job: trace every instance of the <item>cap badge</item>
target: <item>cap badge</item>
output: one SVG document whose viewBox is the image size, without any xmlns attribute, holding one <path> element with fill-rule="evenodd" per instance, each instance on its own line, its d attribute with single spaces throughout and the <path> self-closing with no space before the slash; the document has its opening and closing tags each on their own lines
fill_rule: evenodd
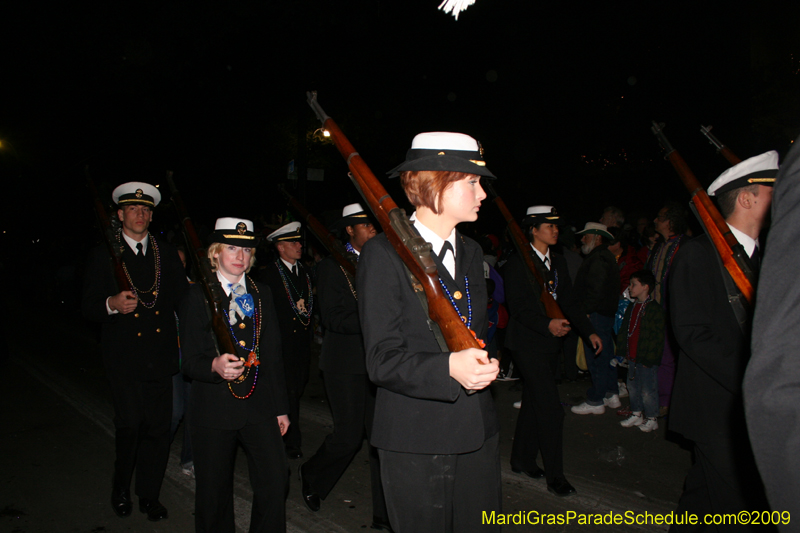
<svg viewBox="0 0 800 533">
<path fill-rule="evenodd" d="M 443 151 L 439 151 L 437 155 L 445 155 L 445 152 Z"/>
<path fill-rule="evenodd" d="M 236 229 L 239 235 L 243 235 L 246 233 L 246 229 L 247 229 L 246 225 L 244 222 L 240 222 L 236 225 Z"/>
<path fill-rule="evenodd" d="M 135 192 L 135 197 L 141 199 L 143 195 L 143 193 L 142 189 L 137 189 Z"/>
</svg>

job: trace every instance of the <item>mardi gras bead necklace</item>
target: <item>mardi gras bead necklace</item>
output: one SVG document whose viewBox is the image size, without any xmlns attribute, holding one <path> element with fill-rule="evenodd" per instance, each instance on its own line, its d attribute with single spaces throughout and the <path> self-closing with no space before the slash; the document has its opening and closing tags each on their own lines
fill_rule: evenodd
<svg viewBox="0 0 800 533">
<path fill-rule="evenodd" d="M 261 331 L 261 321 L 260 316 L 261 302 L 257 288 L 254 282 L 248 276 L 247 278 L 257 295 L 255 308 L 253 316 L 253 330 L 252 349 L 249 350 L 249 354 L 247 359 L 244 363 L 246 370 L 240 377 L 236 379 L 236 384 L 240 384 L 245 382 L 249 376 L 251 369 L 255 367 L 252 386 L 246 395 L 242 396 L 238 395 L 234 390 L 231 382 L 226 383 L 232 395 L 236 398 L 242 400 L 249 398 L 255 389 L 257 382 L 260 363 L 260 352 L 259 348 Z M 237 339 L 235 332 L 230 323 L 227 310 L 223 310 L 230 331 L 235 343 L 245 350 L 248 350 L 246 341 Z M 242 320 L 240 327 L 244 324 Z"/>
<path fill-rule="evenodd" d="M 160 276 L 161 272 L 160 257 L 160 252 L 156 242 L 148 230 L 149 242 L 152 246 L 154 252 L 155 264 L 155 277 L 153 285 L 148 289 L 144 290 L 140 289 L 135 286 L 124 261 L 122 263 L 123 269 L 126 277 L 131 287 L 136 294 L 139 301 L 145 308 L 152 309 L 156 304 L 160 288 Z M 146 302 L 140 298 L 144 294 L 151 294 L 154 296 L 152 302 Z M 117 233 L 117 239 L 122 249 L 121 238 L 121 231 Z"/>
<path fill-rule="evenodd" d="M 304 327 L 309 325 L 313 308 L 313 296 L 311 282 L 310 278 L 306 272 L 305 276 L 307 281 L 309 301 L 307 307 L 302 297 L 296 301 L 292 298 L 290 286 L 298 296 L 302 296 L 302 292 L 297 290 L 292 281 L 286 275 L 280 263 L 281 259 L 276 259 L 275 265 L 279 272 L 290 304 L 300 322 Z"/>
</svg>

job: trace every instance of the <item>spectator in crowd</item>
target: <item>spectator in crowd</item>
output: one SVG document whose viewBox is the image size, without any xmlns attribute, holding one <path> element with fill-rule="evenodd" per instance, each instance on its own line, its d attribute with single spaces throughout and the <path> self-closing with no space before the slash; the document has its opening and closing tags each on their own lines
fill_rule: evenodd
<svg viewBox="0 0 800 533">
<path fill-rule="evenodd" d="M 666 203 L 659 212 L 654 222 L 656 230 L 663 240 L 660 244 L 654 247 L 649 255 L 645 266 L 655 274 L 656 286 L 653 296 L 665 311 L 667 319 L 664 352 L 659 370 L 659 416 L 664 416 L 668 413 L 675 373 L 675 358 L 674 354 L 677 349 L 671 327 L 668 296 L 669 275 L 672 263 L 682 243 L 688 239 L 685 234 L 688 227 L 687 212 L 682 203 L 670 201 Z"/>
<path fill-rule="evenodd" d="M 571 408 L 574 414 L 603 414 L 606 406 L 616 409 L 620 407 L 616 368 L 611 366 L 611 361 L 614 356 L 613 339 L 614 316 L 618 306 L 620 280 L 615 258 L 608 248 L 607 242 L 613 239 L 605 225 L 593 222 L 587 222 L 583 230 L 577 233 L 582 236 L 582 251 L 586 256 L 577 275 L 574 290 L 595 331 L 602 342 L 594 346 L 584 341 L 586 361 L 592 380 L 592 386 L 587 392 L 586 401 Z"/>
</svg>

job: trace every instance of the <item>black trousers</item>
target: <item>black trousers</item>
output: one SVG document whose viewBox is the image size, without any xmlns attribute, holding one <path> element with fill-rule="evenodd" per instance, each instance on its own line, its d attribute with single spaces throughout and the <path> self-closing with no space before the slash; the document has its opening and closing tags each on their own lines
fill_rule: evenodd
<svg viewBox="0 0 800 533">
<path fill-rule="evenodd" d="M 273 532 L 286 532 L 285 502 L 288 491 L 289 469 L 277 420 L 273 419 L 268 423 L 249 424 L 238 430 L 222 430 L 197 426 L 193 424 L 191 428 L 196 479 L 195 530 L 199 533 L 233 533 L 235 529 L 233 499 L 233 481 L 234 467 L 238 444 L 242 444 L 248 460 L 248 468 L 253 495 L 250 529 L 250 533 Z"/>
<path fill-rule="evenodd" d="M 303 467 L 304 480 L 308 482 L 313 492 L 325 499 L 361 448 L 365 435 L 370 438 L 375 404 L 375 393 L 374 388 L 367 375 L 359 375 L 324 372 L 324 383 L 333 418 L 334 430 L 325 440 L 315 454 Z M 379 458 L 376 447 L 370 446 L 371 479 L 373 515 L 389 521 L 381 483 Z"/>
<path fill-rule="evenodd" d="M 169 455 L 170 441 L 170 429 L 172 406 L 172 376 L 167 376 L 156 380 L 134 381 L 124 376 L 110 375 L 109 379 L 115 413 L 114 419 L 116 456 L 114 472 L 114 485 L 129 489 L 135 469 L 136 475 L 135 493 L 139 498 L 150 499 L 158 499 Z"/>
<path fill-rule="evenodd" d="M 741 437 L 734 442 L 695 443 L 694 454 L 694 462 L 686 478 L 684 488 L 676 510 L 676 516 L 685 512 L 697 514 L 701 524 L 672 526 L 669 531 L 687 532 L 694 531 L 776 531 L 775 526 L 755 525 L 703 525 L 704 514 L 735 514 L 741 511 L 763 511 L 769 509 L 764 490 L 746 435 L 743 431 Z"/>
<path fill-rule="evenodd" d="M 482 524 L 482 514 L 500 513 L 502 504 L 499 438 L 497 434 L 487 439 L 479 450 L 470 453 L 450 455 L 427 455 L 379 450 L 382 477 L 391 526 L 395 533 L 462 533 L 500 531 L 500 525 Z"/>
<path fill-rule="evenodd" d="M 533 351 L 513 352 L 513 360 L 524 381 L 522 402 L 517 421 L 510 463 L 515 468 L 528 471 L 535 470 L 537 457 L 541 451 L 543 465 L 548 484 L 563 476 L 563 432 L 564 410 L 561 404 L 555 378 L 558 362 L 558 353 L 537 353 Z"/>
<path fill-rule="evenodd" d="M 289 410 L 290 426 L 284 438 L 286 449 L 300 449 L 302 444 L 302 438 L 299 412 L 300 408 L 300 401 L 309 378 L 310 356 L 310 339 L 303 342 L 293 342 L 293 349 L 291 353 L 284 352 L 284 368 L 287 393 L 289 400 Z"/>
</svg>

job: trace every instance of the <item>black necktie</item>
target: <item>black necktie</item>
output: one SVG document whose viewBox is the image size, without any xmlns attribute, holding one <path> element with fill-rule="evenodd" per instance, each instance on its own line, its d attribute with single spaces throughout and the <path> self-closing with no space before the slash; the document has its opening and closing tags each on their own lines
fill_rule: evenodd
<svg viewBox="0 0 800 533">
<path fill-rule="evenodd" d="M 753 268 L 754 275 L 757 277 L 759 273 L 760 267 L 760 251 L 758 246 L 756 246 L 753 252 L 750 257 L 750 261 Z"/>
<path fill-rule="evenodd" d="M 295 263 L 292 267 L 292 273 L 295 277 L 299 277 L 298 276 L 297 264 Z"/>
<path fill-rule="evenodd" d="M 140 241 L 136 246 L 137 248 L 137 258 L 140 262 L 144 262 L 144 254 L 143 245 Z"/>
<path fill-rule="evenodd" d="M 452 244 L 448 241 L 444 241 L 444 243 L 438 255 L 439 259 L 443 261 L 446 256 L 446 254 L 448 250 L 452 252 L 453 252 Z"/>
<path fill-rule="evenodd" d="M 545 256 L 544 259 L 544 264 L 548 271 L 550 270 L 549 259 L 549 257 Z"/>
</svg>

